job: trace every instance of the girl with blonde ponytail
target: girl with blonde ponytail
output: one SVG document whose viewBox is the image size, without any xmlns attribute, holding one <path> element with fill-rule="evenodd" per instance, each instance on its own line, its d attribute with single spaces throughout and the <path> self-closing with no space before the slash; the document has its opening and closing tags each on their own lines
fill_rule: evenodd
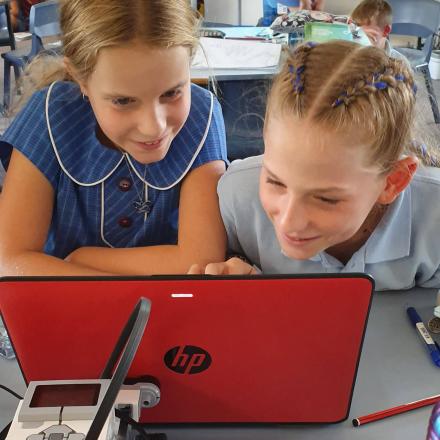
<svg viewBox="0 0 440 440">
<path fill-rule="evenodd" d="M 198 21 L 187 0 L 60 0 L 60 17 L 63 36 L 63 59 L 42 57 L 30 65 L 24 78 L 23 95 L 25 104 L 1 139 L 0 156 L 7 170 L 0 202 L 0 275 L 55 275 L 184 273 L 195 259 L 202 264 L 224 257 L 226 241 L 218 207 L 216 191 L 217 181 L 225 169 L 226 155 L 224 126 L 220 106 L 211 93 L 190 83 L 190 61 L 198 43 Z M 35 90 L 28 99 L 29 88 Z"/>
</svg>

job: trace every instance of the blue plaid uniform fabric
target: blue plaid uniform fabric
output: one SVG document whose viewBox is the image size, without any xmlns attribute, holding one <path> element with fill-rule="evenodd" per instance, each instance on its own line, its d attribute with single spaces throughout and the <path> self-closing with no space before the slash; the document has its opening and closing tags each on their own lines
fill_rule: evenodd
<svg viewBox="0 0 440 440">
<path fill-rule="evenodd" d="M 210 161 L 219 160 L 227 161 L 225 130 L 220 105 L 210 92 L 195 85 L 191 86 L 191 107 L 188 119 L 173 141 L 167 154 L 163 160 L 145 166 L 119 151 L 103 146 L 96 136 L 97 123 L 90 104 L 83 100 L 78 86 L 71 82 L 58 82 L 35 93 L 5 132 L 0 142 L 0 158 L 6 168 L 13 148 L 19 150 L 43 173 L 54 188 L 55 196 L 53 216 L 45 250 L 48 254 L 63 258 L 76 249 L 83 246 L 132 247 L 177 243 L 179 198 L 181 182 L 188 172 Z M 144 191 L 145 186 L 151 209 L 146 217 L 135 210 L 133 204 Z M 128 191 L 120 182 L 132 182 Z"/>
</svg>

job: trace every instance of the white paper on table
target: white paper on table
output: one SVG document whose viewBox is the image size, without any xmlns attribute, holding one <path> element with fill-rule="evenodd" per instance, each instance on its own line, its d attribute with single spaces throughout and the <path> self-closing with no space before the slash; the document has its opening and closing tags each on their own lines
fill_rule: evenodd
<svg viewBox="0 0 440 440">
<path fill-rule="evenodd" d="M 196 68 L 231 69 L 263 69 L 278 66 L 281 52 L 281 45 L 259 41 L 251 40 L 239 40 L 202 37 L 200 40 L 200 46 L 197 51 L 193 60 L 192 66 Z"/>
<path fill-rule="evenodd" d="M 14 36 L 17 41 L 21 41 L 30 39 L 32 38 L 32 34 L 29 32 L 14 32 Z"/>
</svg>

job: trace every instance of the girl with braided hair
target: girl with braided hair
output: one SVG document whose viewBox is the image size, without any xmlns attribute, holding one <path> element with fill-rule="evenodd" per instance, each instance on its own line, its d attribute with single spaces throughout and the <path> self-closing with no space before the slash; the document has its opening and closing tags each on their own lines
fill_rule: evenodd
<svg viewBox="0 0 440 440">
<path fill-rule="evenodd" d="M 424 146 L 414 141 L 413 127 L 415 99 L 415 86 L 412 74 L 405 64 L 388 56 L 378 48 L 361 46 L 350 42 L 334 41 L 318 45 L 307 43 L 291 50 L 269 94 L 264 131 L 265 150 L 264 155 L 234 162 L 220 181 L 218 189 L 223 220 L 227 230 L 230 252 L 247 258 L 251 265 L 237 258 L 204 267 L 193 266 L 190 273 L 231 274 L 248 274 L 256 272 L 254 265 L 264 273 L 366 272 L 375 277 L 377 289 L 407 289 L 415 286 L 440 287 L 440 173 L 438 157 Z"/>
</svg>

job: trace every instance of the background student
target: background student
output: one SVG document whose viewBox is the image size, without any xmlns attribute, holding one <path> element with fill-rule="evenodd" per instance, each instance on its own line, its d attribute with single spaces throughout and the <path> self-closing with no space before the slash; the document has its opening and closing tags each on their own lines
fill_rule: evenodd
<svg viewBox="0 0 440 440">
<path fill-rule="evenodd" d="M 386 0 L 364 0 L 357 5 L 351 14 L 351 17 L 354 22 L 363 29 L 373 45 L 381 49 L 385 50 L 386 54 L 394 58 L 405 60 L 409 67 L 409 62 L 406 57 L 394 49 L 393 49 L 389 40 L 389 35 L 392 29 L 392 7 Z"/>
<path fill-rule="evenodd" d="M 440 287 L 440 211 L 438 204 L 440 189 L 439 157 L 414 141 L 413 125 L 415 98 L 414 82 L 411 71 L 401 61 L 388 57 L 383 50 L 373 47 L 365 47 L 350 42 L 337 41 L 318 45 L 306 44 L 291 52 L 274 83 L 269 96 L 264 131 L 265 155 L 233 162 L 219 184 L 220 205 L 231 252 L 246 257 L 248 264 L 237 258 L 204 267 L 193 266 L 190 273 L 228 274 L 255 274 L 254 264 L 264 273 L 367 272 L 375 278 L 377 289 L 407 289 L 415 286 Z"/>
<path fill-rule="evenodd" d="M 203 263 L 224 258 L 226 239 L 220 216 L 216 191 L 217 181 L 225 169 L 226 155 L 224 125 L 219 104 L 209 92 L 190 83 L 190 60 L 197 44 L 197 20 L 187 0 L 160 2 L 149 0 L 63 0 L 61 4 L 61 26 L 63 33 L 64 65 L 45 59 L 30 68 L 29 82 L 44 87 L 33 95 L 2 137 L 0 152 L 7 169 L 0 201 L 0 275 L 144 274 L 185 272 L 194 260 Z M 44 78 L 36 78 L 43 65 Z"/>
<path fill-rule="evenodd" d="M 325 4 L 325 0 L 300 0 L 299 3 L 299 9 L 322 11 L 323 11 L 324 6 Z"/>
<path fill-rule="evenodd" d="M 11 23 L 14 31 L 19 31 L 21 32 L 29 30 L 29 20 L 30 10 L 33 5 L 40 3 L 45 0 L 10 0 L 10 7 Z"/>
</svg>

